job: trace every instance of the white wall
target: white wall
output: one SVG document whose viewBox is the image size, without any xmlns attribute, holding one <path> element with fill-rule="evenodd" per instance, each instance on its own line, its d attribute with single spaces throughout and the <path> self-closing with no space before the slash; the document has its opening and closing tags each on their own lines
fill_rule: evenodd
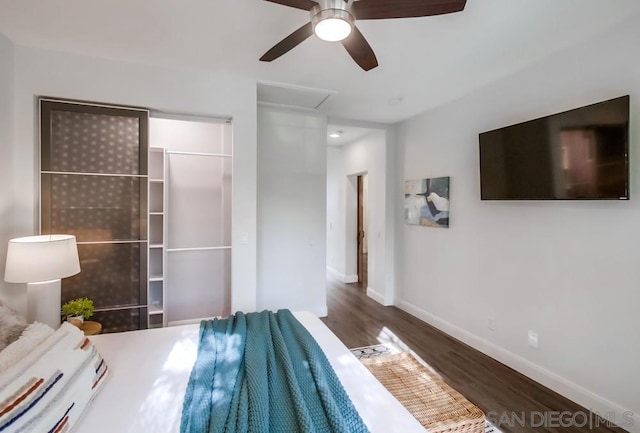
<svg viewBox="0 0 640 433">
<path fill-rule="evenodd" d="M 387 277 L 392 271 L 393 260 L 389 252 L 393 243 L 392 227 L 387 214 L 387 208 L 391 207 L 395 196 L 388 188 L 388 179 L 393 183 L 393 173 L 388 170 L 388 141 L 389 135 L 387 129 L 372 129 L 371 133 L 341 147 L 328 147 L 327 179 L 329 204 L 327 208 L 327 260 L 329 272 L 343 281 L 352 282 L 355 275 L 357 282 L 357 175 L 366 173 L 368 192 L 367 212 L 368 216 L 366 231 L 368 238 L 368 295 L 384 305 L 393 304 L 393 283 Z"/>
<path fill-rule="evenodd" d="M 298 112 L 265 107 L 260 107 L 258 111 L 258 264 L 258 309 L 271 309 L 286 308 L 311 311 L 320 316 L 326 315 L 326 234 L 325 230 L 326 210 L 326 117 L 308 112 Z"/>
<path fill-rule="evenodd" d="M 13 148 L 13 165 L 19 168 L 13 172 L 16 196 L 13 206 L 15 211 L 14 230 L 21 235 L 28 235 L 37 231 L 38 194 L 37 109 L 35 97 L 39 95 L 139 106 L 171 112 L 233 117 L 234 135 L 233 183 L 232 274 L 232 310 L 254 311 L 256 303 L 256 82 L 240 77 L 201 71 L 174 70 L 139 64 L 107 60 L 17 46 L 15 50 L 15 90 L 14 94 L 15 130 Z M 249 242 L 243 245 L 238 241 L 246 232 Z M 0 160 L 4 161 L 7 155 L 3 151 Z"/>
<path fill-rule="evenodd" d="M 6 256 L 7 243 L 13 236 L 13 211 L 12 166 L 13 110 L 14 66 L 14 48 L 12 43 L 0 33 L 0 156 L 0 276 L 0 298 L 8 304 L 13 305 L 16 290 L 12 285 L 4 283 L 4 272 Z"/>
<path fill-rule="evenodd" d="M 557 54 L 445 106 L 423 114 L 398 126 L 398 142 L 401 147 L 398 168 L 405 179 L 451 175 L 451 228 L 447 230 L 404 225 L 399 207 L 397 227 L 402 247 L 398 261 L 398 305 L 585 406 L 601 411 L 615 410 L 619 422 L 625 409 L 635 412 L 635 426 L 626 428 L 640 432 L 640 338 L 640 283 L 640 57 L 635 55 L 640 37 L 640 18 L 636 16 L 614 30 L 593 40 Z M 480 201 L 478 158 L 478 133 L 626 94 L 631 94 L 631 201 L 594 201 L 502 202 Z M 541 345 L 537 350 L 527 347 L 527 330 L 538 331 Z M 495 319 L 495 332 L 488 329 L 488 319 Z"/>
<path fill-rule="evenodd" d="M 346 274 L 345 249 L 345 212 L 344 208 L 345 200 L 345 160 L 343 156 L 343 149 L 339 147 L 327 146 L 327 217 L 326 222 L 327 244 L 327 258 L 326 256 L 327 269 L 334 277 L 346 282 L 353 282 L 353 278 L 357 279 L 357 275 L 351 275 L 348 279 Z"/>
</svg>

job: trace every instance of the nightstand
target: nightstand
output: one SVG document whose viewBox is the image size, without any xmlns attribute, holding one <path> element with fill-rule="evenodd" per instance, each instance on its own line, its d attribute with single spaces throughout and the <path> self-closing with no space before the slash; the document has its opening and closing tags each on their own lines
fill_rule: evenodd
<svg viewBox="0 0 640 433">
<path fill-rule="evenodd" d="M 102 326 L 101 323 L 94 321 L 87 321 L 85 320 L 80 327 L 80 328 L 84 333 L 87 336 L 95 335 L 100 334 L 102 330 Z"/>
</svg>

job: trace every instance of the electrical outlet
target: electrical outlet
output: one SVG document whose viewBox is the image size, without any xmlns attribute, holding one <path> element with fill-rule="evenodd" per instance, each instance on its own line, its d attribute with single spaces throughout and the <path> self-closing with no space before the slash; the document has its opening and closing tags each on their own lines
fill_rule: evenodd
<svg viewBox="0 0 640 433">
<path fill-rule="evenodd" d="M 496 329 L 496 322 L 495 318 L 489 316 L 487 326 L 488 324 L 488 329 L 491 331 L 495 331 Z"/>
<path fill-rule="evenodd" d="M 539 346 L 539 336 L 537 332 L 530 330 L 528 332 L 528 345 L 529 347 L 537 349 Z"/>
</svg>

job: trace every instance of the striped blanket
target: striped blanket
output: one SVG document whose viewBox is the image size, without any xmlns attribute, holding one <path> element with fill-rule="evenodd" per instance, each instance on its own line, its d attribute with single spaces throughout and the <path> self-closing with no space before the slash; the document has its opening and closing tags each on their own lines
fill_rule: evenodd
<svg viewBox="0 0 640 433">
<path fill-rule="evenodd" d="M 61 327 L 41 342 L 14 365 L 0 373 L 0 433 L 44 432 L 55 433 L 69 432 L 81 416 L 83 411 L 102 384 L 108 372 L 107 367 L 95 348 L 78 328 L 65 322 Z"/>
<path fill-rule="evenodd" d="M 267 312 L 245 314 L 237 313 L 224 320 L 202 321 L 200 329 L 200 340 L 197 359 L 188 384 L 182 414 L 181 433 L 277 432 L 282 433 L 312 432 L 316 433 L 361 433 L 369 432 L 352 404 L 323 352 L 314 339 L 288 310 L 281 310 L 277 313 Z"/>
</svg>

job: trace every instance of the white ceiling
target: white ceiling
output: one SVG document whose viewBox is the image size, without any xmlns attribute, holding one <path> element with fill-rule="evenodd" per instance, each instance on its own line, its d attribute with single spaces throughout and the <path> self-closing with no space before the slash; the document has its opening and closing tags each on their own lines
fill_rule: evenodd
<svg viewBox="0 0 640 433">
<path fill-rule="evenodd" d="M 380 67 L 365 73 L 354 63 L 340 44 L 324 42 L 313 37 L 272 63 L 259 62 L 258 58 L 273 45 L 309 20 L 308 13 L 262 0 L 54 0 L 0 0 L 0 32 L 17 44 L 102 57 L 174 67 L 227 71 L 257 80 L 338 91 L 321 109 L 333 117 L 387 123 L 399 121 L 458 97 L 527 65 L 549 54 L 598 35 L 640 11 L 640 0 L 468 0 L 465 12 L 433 17 L 390 20 L 358 21 L 358 26 L 376 52 Z M 402 103 L 391 103 L 393 98 L 402 98 Z"/>
</svg>

